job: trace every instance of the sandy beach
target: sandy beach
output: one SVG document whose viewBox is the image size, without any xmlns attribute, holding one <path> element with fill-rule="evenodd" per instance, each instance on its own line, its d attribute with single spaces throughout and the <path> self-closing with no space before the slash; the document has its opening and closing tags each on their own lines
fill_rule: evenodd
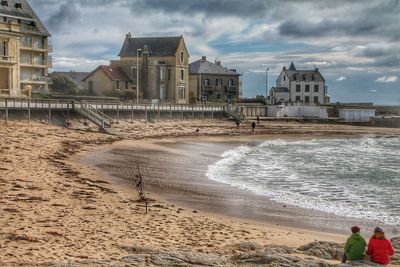
<svg viewBox="0 0 400 267">
<path fill-rule="evenodd" d="M 280 262 L 295 262 L 300 266 L 331 266 L 338 263 L 340 244 L 345 241 L 346 236 L 331 225 L 334 218 L 323 218 L 321 214 L 299 211 L 292 207 L 264 206 L 260 214 L 256 214 L 247 201 L 264 203 L 255 196 L 232 188 L 222 190 L 221 186 L 201 178 L 203 168 L 222 151 L 240 142 L 248 142 L 250 137 L 240 137 L 232 141 L 217 136 L 242 136 L 250 133 L 249 123 L 238 128 L 230 121 L 185 121 L 181 122 L 143 123 L 121 123 L 116 126 L 119 135 L 113 136 L 85 131 L 76 131 L 54 126 L 39 124 L 12 123 L 0 125 L 1 151 L 0 182 L 2 215 L 0 219 L 0 266 L 59 266 L 66 263 L 76 266 L 130 266 L 208 265 L 227 266 L 254 263 L 255 257 L 266 266 L 282 266 Z M 400 129 L 373 128 L 335 125 L 271 122 L 263 122 L 257 129 L 256 140 L 260 135 L 301 137 L 312 136 L 358 136 L 366 134 L 392 136 L 400 136 Z M 123 161 L 101 164 L 106 153 L 115 153 L 113 160 L 131 157 L 146 163 L 144 172 L 154 176 L 146 188 L 151 201 L 147 215 L 142 203 L 138 203 L 136 193 L 127 183 L 122 171 Z M 181 161 L 187 170 L 180 168 L 169 168 L 169 163 Z M 181 173 L 181 178 L 164 182 L 159 177 L 173 177 Z M 318 252 L 322 247 L 329 251 L 330 257 L 322 257 Z M 205 153 L 210 142 L 218 143 L 210 153 Z M 190 136 L 178 141 L 164 138 Z M 189 154 L 194 154 L 199 161 L 194 163 Z M 273 259 L 265 257 L 267 252 L 277 256 Z M 320 243 L 308 244 L 317 240 L 335 243 Z M 325 222 L 318 226 L 314 221 Z M 257 253 L 263 253 L 261 260 Z M 228 196 L 234 193 L 236 198 Z"/>
</svg>

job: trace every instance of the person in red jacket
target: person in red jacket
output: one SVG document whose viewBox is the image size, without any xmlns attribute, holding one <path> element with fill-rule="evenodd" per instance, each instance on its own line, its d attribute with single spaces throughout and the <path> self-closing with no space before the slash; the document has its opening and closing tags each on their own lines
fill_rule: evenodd
<svg viewBox="0 0 400 267">
<path fill-rule="evenodd" d="M 367 255 L 371 256 L 370 257 L 372 262 L 377 263 L 383 265 L 387 265 L 391 262 L 389 257 L 394 255 L 394 250 L 390 241 L 390 240 L 386 239 L 385 234 L 382 228 L 378 227 L 376 227 L 374 231 L 374 234 L 369 241 L 367 252 Z"/>
</svg>

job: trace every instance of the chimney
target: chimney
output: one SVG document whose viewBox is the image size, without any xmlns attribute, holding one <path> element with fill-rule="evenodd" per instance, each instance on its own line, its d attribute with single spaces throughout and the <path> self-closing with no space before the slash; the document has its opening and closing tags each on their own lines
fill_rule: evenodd
<svg viewBox="0 0 400 267">
<path fill-rule="evenodd" d="M 215 64 L 220 65 L 221 65 L 221 61 L 217 60 L 215 60 Z"/>
<path fill-rule="evenodd" d="M 286 71 L 286 67 L 285 66 L 281 69 L 284 71 Z"/>
<path fill-rule="evenodd" d="M 130 31 L 127 35 L 126 33 L 126 37 L 127 39 L 132 37 L 131 33 Z"/>
<path fill-rule="evenodd" d="M 206 61 L 206 56 L 202 56 L 201 60 L 202 62 Z"/>
<path fill-rule="evenodd" d="M 315 73 L 319 72 L 319 68 L 315 68 Z"/>
</svg>

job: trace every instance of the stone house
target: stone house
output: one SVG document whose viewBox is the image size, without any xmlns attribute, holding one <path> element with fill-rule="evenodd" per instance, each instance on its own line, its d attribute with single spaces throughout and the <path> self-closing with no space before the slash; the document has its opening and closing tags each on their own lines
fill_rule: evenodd
<svg viewBox="0 0 400 267">
<path fill-rule="evenodd" d="M 190 98 L 192 102 L 198 101 L 227 100 L 231 100 L 239 98 L 240 90 L 240 74 L 234 69 L 228 69 L 222 66 L 220 60 L 213 63 L 208 61 L 204 55 L 200 60 L 194 62 L 189 65 L 190 77 L 189 83 L 190 85 Z"/>
<path fill-rule="evenodd" d="M 137 89 L 141 100 L 159 100 L 165 102 L 180 104 L 189 104 L 189 54 L 186 47 L 183 36 L 175 37 L 134 37 L 128 32 L 119 55 L 119 60 L 110 60 L 110 67 L 121 69 L 130 80 L 125 80 L 128 86 L 128 90 L 133 90 L 135 95 Z M 93 75 L 85 79 L 85 88 L 89 90 L 89 82 L 92 81 L 93 91 L 95 93 L 104 91 L 104 87 L 97 89 L 96 87 L 101 85 L 102 81 L 96 79 L 105 79 L 104 75 Z M 125 82 L 123 86 L 125 89 Z"/>
<path fill-rule="evenodd" d="M 49 41 L 50 34 L 44 25 L 26 0 L 0 0 L 0 95 L 5 96 L 20 96 L 29 95 L 31 91 L 38 92 L 47 92 L 48 88 L 48 68 L 52 67 L 51 57 L 48 55 L 52 50 Z"/>
<path fill-rule="evenodd" d="M 291 103 L 298 103 L 308 105 L 317 105 L 329 103 L 330 99 L 327 93 L 327 87 L 325 84 L 325 80 L 318 68 L 311 70 L 297 70 L 292 61 L 289 69 L 283 68 L 276 82 L 276 87 L 273 87 L 270 91 L 270 101 L 272 105 L 282 101 L 278 98 L 274 97 L 273 94 L 276 94 L 278 89 L 280 92 L 279 97 L 286 100 Z M 282 88 L 286 88 L 285 92 L 289 94 L 289 99 L 282 97 Z"/>
<path fill-rule="evenodd" d="M 123 90 L 130 90 L 132 87 L 132 80 L 121 67 L 117 66 L 109 66 L 101 65 L 93 71 L 86 76 L 83 80 L 84 88 L 87 92 L 88 95 L 93 95 L 100 96 L 109 95 L 116 91 Z"/>
</svg>

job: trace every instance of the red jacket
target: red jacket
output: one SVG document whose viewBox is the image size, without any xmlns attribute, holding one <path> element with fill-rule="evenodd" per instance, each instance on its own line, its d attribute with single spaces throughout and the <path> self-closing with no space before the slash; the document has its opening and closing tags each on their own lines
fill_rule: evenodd
<svg viewBox="0 0 400 267">
<path fill-rule="evenodd" d="M 390 261 L 389 257 L 394 255 L 394 250 L 391 244 L 390 240 L 384 239 L 380 239 L 372 237 L 369 241 L 368 247 L 367 254 L 371 256 L 371 261 L 377 263 L 384 265 L 389 265 Z"/>
</svg>

